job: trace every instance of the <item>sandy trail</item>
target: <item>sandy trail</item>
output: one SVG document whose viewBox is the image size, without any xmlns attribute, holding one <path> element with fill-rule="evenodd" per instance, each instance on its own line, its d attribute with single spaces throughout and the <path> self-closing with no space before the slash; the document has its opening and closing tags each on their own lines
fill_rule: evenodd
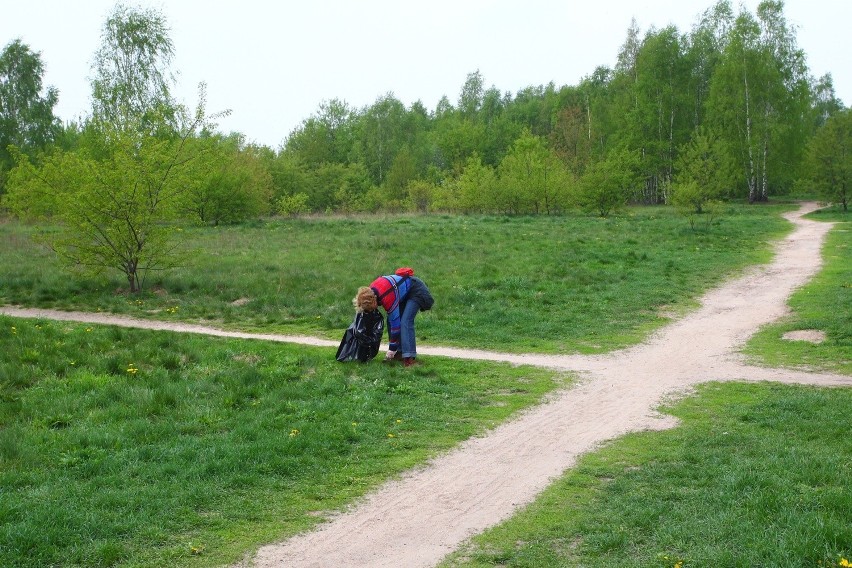
<svg viewBox="0 0 852 568">
<path fill-rule="evenodd" d="M 549 401 L 435 459 L 399 479 L 388 482 L 348 510 L 309 532 L 280 543 L 263 546 L 246 565 L 261 567 L 432 567 L 465 539 L 511 516 L 516 509 L 525 505 L 582 455 L 602 442 L 633 431 L 671 427 L 675 420 L 657 415 L 654 410 L 665 398 L 687 391 L 700 382 L 715 380 L 773 381 L 828 386 L 852 386 L 852 377 L 825 373 L 813 373 L 748 366 L 735 351 L 760 327 L 787 314 L 786 299 L 821 268 L 821 246 L 832 225 L 800 218 L 817 207 L 807 203 L 799 210 L 785 216 L 796 225 L 794 232 L 778 243 L 773 263 L 753 269 L 705 295 L 698 310 L 664 328 L 636 347 L 600 356 L 517 355 L 439 347 L 420 347 L 420 354 L 528 364 L 575 372 L 582 377 L 575 387 L 555 394 Z M 37 317 L 328 346 L 337 346 L 337 342 L 299 336 L 229 332 L 201 326 L 147 321 L 109 315 L 0 307 L 0 313 L 18 317 Z"/>
</svg>

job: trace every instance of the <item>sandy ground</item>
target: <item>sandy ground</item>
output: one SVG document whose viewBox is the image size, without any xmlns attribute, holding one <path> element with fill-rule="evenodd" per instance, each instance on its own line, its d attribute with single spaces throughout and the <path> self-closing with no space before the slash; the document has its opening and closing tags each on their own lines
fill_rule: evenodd
<svg viewBox="0 0 852 568">
<path fill-rule="evenodd" d="M 604 442 L 629 432 L 673 427 L 674 419 L 656 414 L 654 410 L 664 400 L 687 393 L 695 384 L 713 380 L 771 381 L 828 386 L 852 386 L 852 377 L 749 366 L 736 351 L 759 327 L 787 314 L 787 297 L 821 268 L 820 248 L 831 225 L 800 218 L 817 207 L 810 203 L 786 217 L 797 225 L 792 235 L 778 243 L 773 263 L 755 268 L 707 294 L 696 311 L 661 330 L 639 346 L 601 356 L 512 355 L 482 351 L 435 347 L 418 348 L 420 354 L 529 364 L 578 373 L 581 378 L 574 387 L 555 394 L 548 401 L 480 437 L 474 438 L 423 466 L 383 485 L 346 511 L 330 519 L 315 530 L 260 549 L 241 566 L 270 567 L 433 567 L 466 539 L 507 518 L 534 499 L 551 482 L 574 464 L 578 456 Z M 0 307 L 0 313 L 18 317 L 37 317 L 336 347 L 338 343 L 309 337 L 229 332 L 201 326 L 148 321 L 100 314 Z"/>
</svg>

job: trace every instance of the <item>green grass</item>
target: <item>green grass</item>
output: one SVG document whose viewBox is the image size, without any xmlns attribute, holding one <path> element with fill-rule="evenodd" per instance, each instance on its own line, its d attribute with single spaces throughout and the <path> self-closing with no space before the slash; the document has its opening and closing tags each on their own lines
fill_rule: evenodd
<svg viewBox="0 0 852 568">
<path fill-rule="evenodd" d="M 235 561 L 261 543 L 278 540 L 309 527 L 378 483 L 501 421 L 519 409 L 534 404 L 564 381 L 545 370 L 433 358 L 413 370 L 379 362 L 346 364 L 336 363 L 329 349 L 0 317 L 0 510 L 0 566 L 216 566 Z"/>
<path fill-rule="evenodd" d="M 670 316 L 693 306 L 696 296 L 747 265 L 769 261 L 771 243 L 791 228 L 778 214 L 793 205 L 751 206 L 731 204 L 709 230 L 691 230 L 687 221 L 668 207 L 634 208 L 608 219 L 571 215 L 559 217 L 403 216 L 376 218 L 282 220 L 219 228 L 187 227 L 181 232 L 185 246 L 193 252 L 185 268 L 149 275 L 146 293 L 134 298 L 120 292 L 127 286 L 118 275 L 84 279 L 71 277 L 59 270 L 53 257 L 30 240 L 33 228 L 10 222 L 0 224 L 0 303 L 119 312 L 145 317 L 199 321 L 235 328 L 308 333 L 337 338 L 352 318 L 351 299 L 357 287 L 401 265 L 413 266 L 432 288 L 436 308 L 418 318 L 418 339 L 426 343 L 518 351 L 599 353 L 635 343 L 668 321 Z"/>
<path fill-rule="evenodd" d="M 752 338 L 744 351 L 750 357 L 763 365 L 827 370 L 852 375 L 852 217 L 836 208 L 810 214 L 813 219 L 839 222 L 830 233 L 822 251 L 824 262 L 823 268 L 813 280 L 792 295 L 788 303 L 793 313 L 779 323 L 767 326 Z M 819 330 L 825 332 L 827 340 L 818 344 L 801 341 L 789 341 L 782 338 L 784 333 L 796 330 Z"/>
<path fill-rule="evenodd" d="M 537 500 L 507 522 L 476 537 L 441 566 L 468 567 L 707 567 L 837 567 L 842 559 L 852 560 L 852 425 L 848 412 L 852 405 L 852 389 L 823 389 L 774 385 L 708 384 L 669 410 L 683 421 L 677 428 L 665 432 L 630 434 L 599 451 L 582 457 L 577 465 Z"/>
<path fill-rule="evenodd" d="M 542 370 L 431 358 L 413 372 L 378 364 L 337 364 L 326 349 L 0 317 L 0 566 L 217 566 L 232 562 L 256 546 L 306 529 L 378 483 L 537 402 L 563 380 Z M 234 328 L 313 333 L 337 339 L 351 319 L 354 289 L 398 265 L 413 265 L 434 290 L 436 309 L 417 318 L 420 342 L 518 351 L 599 352 L 634 343 L 693 303 L 698 294 L 747 265 L 769 260 L 770 244 L 790 228 L 777 214 L 793 206 L 732 207 L 709 231 L 690 231 L 687 221 L 665 208 L 633 209 L 615 218 L 404 217 L 278 221 L 223 228 L 184 228 L 187 247 L 197 253 L 191 266 L 149 277 L 147 293 L 129 298 L 119 277 L 77 278 L 60 271 L 51 255 L 32 241 L 33 227 L 0 222 L 0 303 L 108 311 L 161 319 L 202 321 Z M 676 566 L 834 566 L 852 553 L 850 389 L 731 385 L 707 385 L 672 410 L 684 421 L 675 431 L 630 435 L 589 456 L 522 514 L 485 535 L 452 562 L 477 566 Z M 763 352 L 769 364 L 805 364 L 849 373 L 848 231 L 834 229 L 826 246 L 827 270 L 791 300 L 795 318 L 758 335 L 748 354 Z M 797 352 L 778 338 L 784 330 L 818 326 L 829 333 L 829 342 Z M 847 219 L 822 212 L 820 218 Z"/>
</svg>

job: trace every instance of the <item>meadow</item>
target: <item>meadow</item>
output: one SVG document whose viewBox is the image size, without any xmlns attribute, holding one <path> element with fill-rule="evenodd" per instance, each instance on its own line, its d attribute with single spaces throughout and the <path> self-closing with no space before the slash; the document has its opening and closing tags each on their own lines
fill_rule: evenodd
<svg viewBox="0 0 852 568">
<path fill-rule="evenodd" d="M 420 368 L 335 363 L 331 349 L 0 317 L 0 566 L 219 566 L 237 561 L 256 546 L 307 529 L 379 483 L 509 418 L 572 380 L 541 369 L 428 357 Z M 599 352 L 630 344 L 693 305 L 698 293 L 770 255 L 769 243 L 790 228 L 777 214 L 792 206 L 731 207 L 711 228 L 695 231 L 678 215 L 661 208 L 635 209 L 609 220 L 589 218 L 408 217 L 286 220 L 220 228 L 183 227 L 194 260 L 179 271 L 150 276 L 146 293 L 128 297 L 119 277 L 79 278 L 61 272 L 48 252 L 30 239 L 35 228 L 10 222 L 0 224 L 0 303 L 109 311 L 143 317 L 204 322 L 239 329 L 311 333 L 337 339 L 351 319 L 354 288 L 397 265 L 413 265 L 434 290 L 436 309 L 418 318 L 418 339 L 425 343 L 521 351 Z M 588 456 L 525 512 L 476 540 L 448 564 L 480 566 L 838 566 L 852 555 L 850 390 L 729 384 L 709 385 L 667 409 L 683 421 L 674 431 L 629 435 Z M 750 357 L 775 364 L 799 364 L 850 372 L 848 232 L 844 224 L 830 234 L 824 271 L 792 299 L 793 315 L 758 335 L 748 348 Z M 782 331 L 820 324 L 830 340 L 791 357 Z"/>
<path fill-rule="evenodd" d="M 770 243 L 789 229 L 789 224 L 777 215 L 791 205 L 759 206 L 730 205 L 709 229 L 692 230 L 686 220 L 670 208 L 636 208 L 606 219 L 585 216 L 535 217 L 413 216 L 279 220 L 219 228 L 184 227 L 180 232 L 187 260 L 183 268 L 148 275 L 144 294 L 129 296 L 118 272 L 92 278 L 72 277 L 60 270 L 50 252 L 32 242 L 33 227 L 9 223 L 0 226 L 0 303 L 122 313 L 143 317 L 195 321 L 232 328 L 311 334 L 337 339 L 352 319 L 351 299 L 358 287 L 399 266 L 411 266 L 429 285 L 437 302 L 434 309 L 417 319 L 419 342 L 519 352 L 599 353 L 635 343 L 693 304 L 700 293 L 748 265 L 769 261 Z"/>
</svg>

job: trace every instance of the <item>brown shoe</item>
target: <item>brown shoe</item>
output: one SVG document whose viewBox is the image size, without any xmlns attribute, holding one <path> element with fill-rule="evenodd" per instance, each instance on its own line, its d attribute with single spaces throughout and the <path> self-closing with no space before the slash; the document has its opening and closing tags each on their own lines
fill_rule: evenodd
<svg viewBox="0 0 852 568">
<path fill-rule="evenodd" d="M 408 357 L 403 359 L 403 361 L 404 367 L 408 367 L 420 365 L 419 364 L 414 357 Z"/>
</svg>

